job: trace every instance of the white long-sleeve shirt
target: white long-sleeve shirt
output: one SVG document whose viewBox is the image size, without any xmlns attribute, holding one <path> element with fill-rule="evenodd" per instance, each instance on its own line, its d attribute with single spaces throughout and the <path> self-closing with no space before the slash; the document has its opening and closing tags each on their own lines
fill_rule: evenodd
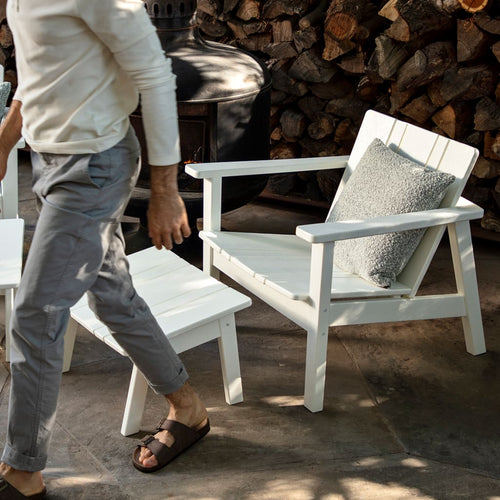
<svg viewBox="0 0 500 500">
<path fill-rule="evenodd" d="M 140 92 L 142 113 L 150 165 L 170 165 L 180 161 L 175 85 L 170 60 L 165 57 L 154 28 L 145 10 L 143 0 L 8 0 L 7 9 L 8 21 L 14 37 L 19 87 L 14 98 L 22 101 L 23 135 L 32 149 L 39 152 L 77 154 L 101 152 L 118 143 L 125 135 L 129 126 L 128 115 L 136 109 Z"/>
</svg>

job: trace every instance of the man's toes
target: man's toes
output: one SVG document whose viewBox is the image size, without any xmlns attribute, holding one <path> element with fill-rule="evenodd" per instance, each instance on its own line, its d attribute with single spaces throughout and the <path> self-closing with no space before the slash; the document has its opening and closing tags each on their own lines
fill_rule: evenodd
<svg viewBox="0 0 500 500">
<path fill-rule="evenodd" d="M 142 465 L 145 467 L 153 467 L 157 465 L 158 463 L 155 456 L 153 455 L 149 455 L 151 456 L 147 457 L 143 460 L 142 461 Z"/>
<path fill-rule="evenodd" d="M 150 450 L 146 448 L 142 448 L 141 451 L 139 458 L 139 461 L 144 464 L 144 461 L 149 459 L 154 456 Z"/>
</svg>

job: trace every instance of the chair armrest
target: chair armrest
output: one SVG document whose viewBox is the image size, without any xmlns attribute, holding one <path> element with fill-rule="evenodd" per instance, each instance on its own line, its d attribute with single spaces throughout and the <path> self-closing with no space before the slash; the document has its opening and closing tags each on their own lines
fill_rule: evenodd
<svg viewBox="0 0 500 500">
<path fill-rule="evenodd" d="M 331 156 L 329 157 L 306 158 L 290 159 L 264 160 L 226 162 L 200 163 L 196 163 L 185 165 L 185 172 L 195 178 L 201 179 L 214 178 L 220 178 L 230 176 L 239 176 L 296 172 L 342 168 L 346 166 L 349 156 Z"/>
<path fill-rule="evenodd" d="M 481 218 L 484 212 L 482 208 L 461 197 L 456 207 L 442 208 L 432 210 L 385 216 L 362 220 L 331 222 L 298 226 L 295 231 L 297 236 L 311 243 L 326 243 L 341 240 L 408 230 L 424 228 L 454 223 L 461 221 Z"/>
</svg>

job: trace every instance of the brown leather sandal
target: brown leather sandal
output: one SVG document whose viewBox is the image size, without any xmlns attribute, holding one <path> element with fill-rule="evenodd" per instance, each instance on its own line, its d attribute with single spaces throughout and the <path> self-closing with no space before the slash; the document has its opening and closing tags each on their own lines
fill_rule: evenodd
<svg viewBox="0 0 500 500">
<path fill-rule="evenodd" d="M 43 489 L 42 492 L 32 495 L 27 496 L 23 494 L 4 479 L 2 477 L 0 480 L 0 500 L 19 500 L 26 499 L 37 500 L 41 500 L 46 498 L 46 488 Z"/>
<path fill-rule="evenodd" d="M 133 454 L 132 459 L 134 467 L 142 472 L 148 473 L 156 471 L 164 467 L 179 455 L 198 441 L 208 433 L 210 429 L 209 420 L 201 429 L 194 429 L 186 426 L 178 422 L 164 418 L 160 423 L 156 431 L 168 430 L 173 436 L 175 440 L 174 444 L 170 447 L 162 443 L 152 435 L 147 436 L 139 442 Z M 142 446 L 148 448 L 156 457 L 158 464 L 152 467 L 144 467 L 139 460 Z"/>
</svg>

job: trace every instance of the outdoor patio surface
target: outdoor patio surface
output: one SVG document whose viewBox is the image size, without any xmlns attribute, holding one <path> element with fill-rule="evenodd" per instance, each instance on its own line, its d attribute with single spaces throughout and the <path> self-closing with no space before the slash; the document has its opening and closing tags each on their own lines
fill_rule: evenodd
<svg viewBox="0 0 500 500">
<path fill-rule="evenodd" d="M 132 365 L 81 328 L 78 333 L 71 371 L 63 376 L 51 456 L 45 474 L 50 499 L 139 499 L 290 500 L 454 499 L 500 500 L 500 266 L 499 243 L 475 238 L 474 246 L 488 353 L 475 357 L 466 353 L 460 319 L 452 319 L 330 328 L 325 404 L 324 412 L 312 414 L 302 406 L 306 333 L 253 296 L 253 306 L 236 315 L 245 402 L 234 406 L 225 405 L 217 344 L 209 343 L 182 354 L 193 384 L 207 406 L 212 429 L 209 435 L 163 470 L 153 474 L 143 474 L 132 468 L 131 455 L 138 436 L 124 438 L 119 432 Z M 319 211 L 258 201 L 225 216 L 224 225 L 227 229 L 293 232 L 295 224 L 318 221 L 325 215 Z M 431 294 L 438 286 L 454 287 L 447 241 L 442 242 L 422 290 Z M 26 219 L 27 245 L 37 217 L 30 188 L 30 166 L 26 157 L 20 164 L 20 213 Z M 0 419 L 0 442 L 4 443 L 9 389 L 8 364 L 0 364 Z M 163 398 L 149 394 L 143 424 L 144 431 L 150 430 L 165 413 Z M 199 246 L 192 243 L 182 256 L 196 264 L 200 262 Z M 242 289 L 226 278 L 226 284 Z M 133 238 L 129 247 L 140 244 Z"/>
</svg>

